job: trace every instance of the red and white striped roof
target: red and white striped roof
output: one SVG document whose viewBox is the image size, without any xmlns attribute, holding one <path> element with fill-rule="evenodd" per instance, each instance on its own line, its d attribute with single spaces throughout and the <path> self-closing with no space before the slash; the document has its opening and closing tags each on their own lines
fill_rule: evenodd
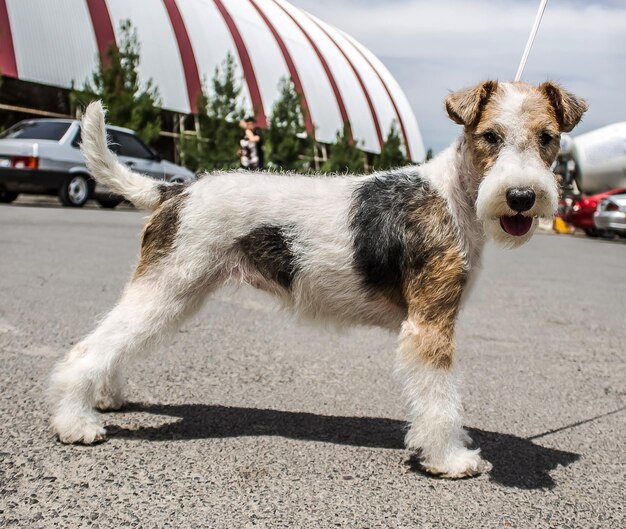
<svg viewBox="0 0 626 529">
<path fill-rule="evenodd" d="M 103 56 L 111 42 L 117 38 L 121 20 L 130 19 L 137 30 L 141 46 L 140 78 L 151 79 L 158 88 L 165 108 L 182 113 L 195 111 L 195 101 L 203 82 L 209 81 L 230 51 L 243 75 L 245 104 L 255 112 L 260 125 L 265 125 L 278 95 L 277 85 L 282 77 L 292 77 L 307 115 L 307 128 L 319 142 L 332 143 L 345 122 L 349 122 L 355 139 L 364 150 L 377 153 L 394 120 L 401 133 L 409 156 L 412 160 L 423 160 L 424 148 L 416 119 L 405 95 L 391 74 L 373 54 L 349 36 L 283 0 L 0 0 L 0 71 L 4 75 L 35 82 L 68 88 L 73 84 L 80 86 L 96 68 L 98 55 Z"/>
</svg>

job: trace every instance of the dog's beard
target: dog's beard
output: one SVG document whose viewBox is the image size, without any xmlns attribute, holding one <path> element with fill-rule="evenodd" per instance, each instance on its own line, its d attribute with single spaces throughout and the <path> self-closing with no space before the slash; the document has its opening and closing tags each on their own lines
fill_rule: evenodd
<svg viewBox="0 0 626 529">
<path fill-rule="evenodd" d="M 552 175 L 544 170 L 538 174 L 538 178 L 528 178 L 518 173 L 513 177 L 505 171 L 491 172 L 486 175 L 479 188 L 476 204 L 476 210 L 478 218 L 482 222 L 485 235 L 504 247 L 515 248 L 529 241 L 537 228 L 540 218 L 552 218 L 558 206 L 558 189 L 556 181 Z M 530 188 L 535 191 L 536 199 L 532 208 L 522 213 L 517 213 L 508 206 L 506 199 L 507 190 L 513 187 Z"/>
</svg>

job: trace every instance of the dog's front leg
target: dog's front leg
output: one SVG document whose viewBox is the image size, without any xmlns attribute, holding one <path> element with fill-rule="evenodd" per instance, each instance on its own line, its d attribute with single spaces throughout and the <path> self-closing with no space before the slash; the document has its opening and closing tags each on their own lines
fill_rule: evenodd
<svg viewBox="0 0 626 529">
<path fill-rule="evenodd" d="M 402 326 L 397 361 L 397 372 L 401 378 L 404 394 L 408 407 L 410 426 L 405 439 L 407 448 L 419 452 L 424 469 L 430 473 L 452 478 L 476 475 L 488 469 L 489 465 L 481 459 L 479 449 L 471 450 L 466 447 L 472 442 L 463 426 L 457 374 L 454 368 L 454 327 L 464 288 L 467 282 L 467 268 L 464 254 L 453 248 L 445 252 L 439 252 L 426 262 L 417 273 L 409 275 L 404 286 L 404 293 L 408 306 L 408 316 Z"/>
<path fill-rule="evenodd" d="M 404 395 L 408 405 L 410 425 L 405 441 L 407 447 L 420 453 L 423 468 L 430 473 L 449 478 L 459 478 L 478 474 L 488 469 L 488 463 L 482 460 L 478 449 L 472 450 L 465 447 L 471 440 L 462 425 L 461 404 L 458 387 L 458 377 L 453 368 L 453 351 L 454 347 L 452 328 L 446 325 L 417 321 L 413 316 L 402 325 L 397 369 L 404 385 Z"/>
</svg>

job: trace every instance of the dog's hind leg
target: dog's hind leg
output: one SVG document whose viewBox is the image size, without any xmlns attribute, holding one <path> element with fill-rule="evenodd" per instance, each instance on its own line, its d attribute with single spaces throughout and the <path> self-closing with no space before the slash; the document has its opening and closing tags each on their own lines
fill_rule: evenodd
<svg viewBox="0 0 626 529">
<path fill-rule="evenodd" d="M 409 305 L 408 317 L 402 326 L 396 371 L 402 380 L 405 398 L 408 405 L 410 426 L 405 439 L 407 447 L 420 453 L 422 465 L 427 472 L 450 478 L 457 478 L 479 474 L 488 469 L 488 464 L 481 459 L 479 450 L 470 450 L 465 445 L 472 441 L 463 428 L 457 376 L 453 369 L 454 357 L 454 325 L 464 282 L 463 269 L 459 265 L 446 267 L 445 259 L 440 259 L 411 282 L 407 289 Z"/>
<path fill-rule="evenodd" d="M 188 314 L 198 307 L 211 287 L 206 281 L 200 282 L 180 273 L 179 269 L 172 267 L 170 269 L 151 273 L 135 278 L 128 284 L 119 302 L 92 333 L 74 347 L 56 367 L 52 375 L 50 396 L 54 407 L 53 428 L 62 442 L 90 444 L 103 439 L 105 434 L 99 415 L 93 408 L 100 406 L 112 408 L 119 404 L 119 388 L 115 386 L 121 364 L 142 350 L 154 345 L 170 331 L 176 328 Z"/>
</svg>

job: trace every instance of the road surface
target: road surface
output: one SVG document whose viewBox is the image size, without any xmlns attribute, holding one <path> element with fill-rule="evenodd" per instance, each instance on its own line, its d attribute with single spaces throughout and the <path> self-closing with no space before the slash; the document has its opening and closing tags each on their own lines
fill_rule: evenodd
<svg viewBox="0 0 626 529">
<path fill-rule="evenodd" d="M 625 525 L 626 244 L 561 236 L 539 235 L 519 251 L 487 249 L 483 274 L 459 319 L 458 356 L 465 375 L 466 424 L 494 468 L 490 474 L 457 482 L 437 479 L 422 474 L 402 446 L 403 415 L 398 388 L 392 377 L 395 337 L 376 329 L 355 329 L 343 332 L 300 324 L 260 293 L 247 289 L 221 291 L 158 352 L 133 365 L 129 372 L 129 405 L 123 412 L 106 414 L 109 442 L 92 447 L 62 446 L 50 435 L 44 392 L 50 367 L 111 307 L 133 268 L 144 213 L 131 210 L 103 211 L 13 205 L 0 208 L 0 526 L 32 528 L 40 527 L 305 528 L 617 528 Z"/>
</svg>

